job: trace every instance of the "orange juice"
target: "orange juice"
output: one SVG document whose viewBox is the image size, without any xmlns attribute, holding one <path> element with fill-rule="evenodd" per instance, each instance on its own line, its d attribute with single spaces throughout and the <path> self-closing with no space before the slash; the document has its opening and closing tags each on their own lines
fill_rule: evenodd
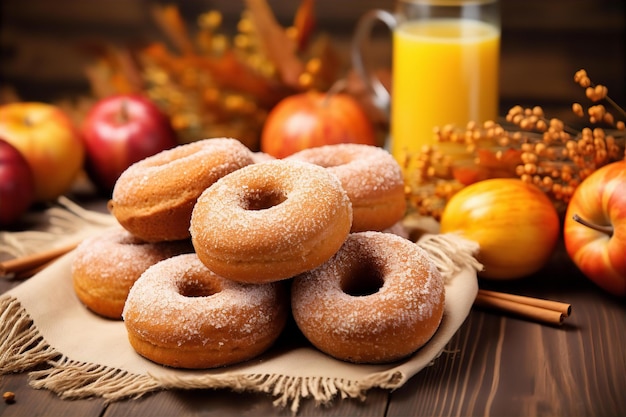
<svg viewBox="0 0 626 417">
<path fill-rule="evenodd" d="M 434 144 L 433 133 L 434 127 L 453 123 L 463 128 L 469 121 L 482 122 L 495 119 L 498 114 L 498 81 L 500 33 L 498 28 L 483 22 L 460 19 L 435 19 L 428 21 L 417 21 L 402 23 L 393 32 L 393 85 L 391 107 L 391 151 L 400 162 L 408 154 L 421 149 L 424 144 Z"/>
</svg>

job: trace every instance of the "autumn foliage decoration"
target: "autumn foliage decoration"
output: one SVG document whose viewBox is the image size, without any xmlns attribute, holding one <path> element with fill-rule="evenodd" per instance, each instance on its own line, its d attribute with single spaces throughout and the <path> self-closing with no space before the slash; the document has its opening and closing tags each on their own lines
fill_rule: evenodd
<svg viewBox="0 0 626 417">
<path fill-rule="evenodd" d="M 237 138 L 252 149 L 258 149 L 260 131 L 270 109 L 285 96 L 313 89 L 325 91 L 340 77 L 341 62 L 328 36 L 315 34 L 314 0 L 302 0 L 289 27 L 280 26 L 266 0 L 244 0 L 245 7 L 233 36 L 222 32 L 222 14 L 212 9 L 197 17 L 197 27 L 191 27 L 185 21 L 176 5 L 155 5 L 152 10 L 155 21 L 168 41 L 153 42 L 138 49 L 130 49 L 107 45 L 98 48 L 95 62 L 86 69 L 95 98 L 101 98 L 120 93 L 142 93 L 152 100 L 169 115 L 181 141 L 186 142 L 208 137 L 228 136 Z"/>
</svg>

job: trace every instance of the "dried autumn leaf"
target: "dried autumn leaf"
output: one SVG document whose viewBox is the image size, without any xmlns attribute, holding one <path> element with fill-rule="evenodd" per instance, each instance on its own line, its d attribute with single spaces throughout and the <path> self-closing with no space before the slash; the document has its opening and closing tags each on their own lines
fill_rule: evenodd
<svg viewBox="0 0 626 417">
<path fill-rule="evenodd" d="M 494 152 L 488 149 L 480 149 L 477 151 L 478 161 L 478 165 L 491 170 L 503 170 L 515 173 L 515 167 L 521 163 L 521 150 L 510 148 L 501 153 Z"/>
<path fill-rule="evenodd" d="M 96 97 L 101 98 L 114 94 L 136 93 L 143 91 L 144 85 L 139 66 L 130 50 L 126 48 L 117 47 L 110 44 L 98 44 L 96 45 L 86 45 L 84 48 L 88 53 L 96 55 L 96 61 L 85 67 L 84 72 L 90 84 L 92 92 Z"/>
<path fill-rule="evenodd" d="M 224 89 L 231 89 L 236 91 L 254 96 L 260 104 L 267 106 L 273 105 L 279 100 L 291 91 L 278 83 L 274 83 L 240 62 L 232 51 L 227 51 L 218 58 L 212 58 L 196 57 L 193 61 L 193 65 L 197 68 L 203 69 L 210 73 L 217 85 Z"/>
<path fill-rule="evenodd" d="M 231 90 L 244 94 L 254 96 L 258 103 L 263 106 L 271 106 L 291 91 L 280 84 L 262 76 L 241 62 L 232 50 L 228 50 L 216 57 L 200 56 L 196 55 L 178 56 L 172 54 L 161 44 L 155 43 L 142 51 L 144 62 L 150 62 L 166 71 L 172 78 L 180 78 L 185 70 L 189 68 L 195 68 L 210 75 L 212 82 L 222 90 Z"/>
<path fill-rule="evenodd" d="M 296 30 L 297 38 L 297 47 L 300 52 L 306 49 L 316 23 L 316 18 L 314 10 L 315 6 L 315 0 L 303 0 L 300 4 L 296 12 L 294 19 L 294 26 Z"/>
<path fill-rule="evenodd" d="M 455 179 L 465 186 L 472 184 L 476 182 L 484 180 L 488 178 L 488 174 L 485 170 L 481 170 L 479 167 L 470 165 L 466 166 L 453 167 L 453 171 L 454 179 Z"/>
<path fill-rule="evenodd" d="M 152 7 L 152 12 L 156 22 L 181 52 L 185 54 L 193 54 L 195 50 L 194 45 L 190 37 L 185 23 L 176 5 L 169 5 L 157 6 L 159 5 Z"/>
<path fill-rule="evenodd" d="M 140 53 L 141 58 L 145 66 L 151 63 L 158 66 L 160 68 L 171 77 L 175 77 L 183 71 L 187 67 L 188 67 L 191 56 L 186 57 L 182 57 L 174 55 L 161 43 L 153 43 L 143 49 Z"/>
<path fill-rule="evenodd" d="M 296 55 L 296 46 L 292 39 L 288 37 L 286 32 L 283 27 L 278 24 L 271 9 L 265 0 L 246 0 L 246 4 L 255 27 L 261 44 L 268 59 L 273 63 L 277 70 L 283 83 L 294 88 L 298 88 L 298 80 L 304 69 L 304 65 Z"/>
</svg>

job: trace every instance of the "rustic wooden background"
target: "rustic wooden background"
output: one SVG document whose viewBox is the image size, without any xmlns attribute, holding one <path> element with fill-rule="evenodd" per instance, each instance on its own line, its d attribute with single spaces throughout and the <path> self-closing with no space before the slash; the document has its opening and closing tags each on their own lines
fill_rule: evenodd
<svg viewBox="0 0 626 417">
<path fill-rule="evenodd" d="M 567 108 L 575 101 L 584 101 L 583 91 L 572 82 L 574 71 L 586 68 L 594 82 L 607 85 L 611 97 L 623 106 L 625 102 L 625 8 L 623 0 L 502 0 L 502 53 L 500 78 L 502 107 L 507 108 L 514 104 L 531 105 L 540 104 L 550 108 Z M 92 59 L 80 47 L 89 42 L 104 40 L 122 45 L 135 44 L 164 38 L 152 19 L 150 8 L 157 1 L 139 0 L 85 1 L 77 0 L 2 0 L 0 13 L 1 31 L 0 49 L 1 53 L 0 80 L 3 88 L 12 87 L 22 99 L 48 101 L 88 92 L 88 84 L 82 68 Z M 330 33 L 339 49 L 346 51 L 358 16 L 372 8 L 393 8 L 394 0 L 362 0 L 358 1 L 316 0 L 317 31 Z M 234 28 L 243 8 L 243 0 L 180 0 L 177 4 L 192 29 L 198 14 L 213 9 L 223 12 L 225 28 Z M 299 1 L 267 0 L 283 25 L 290 24 Z M 372 47 L 371 54 L 380 66 L 389 66 L 389 38 L 382 32 Z"/>
</svg>

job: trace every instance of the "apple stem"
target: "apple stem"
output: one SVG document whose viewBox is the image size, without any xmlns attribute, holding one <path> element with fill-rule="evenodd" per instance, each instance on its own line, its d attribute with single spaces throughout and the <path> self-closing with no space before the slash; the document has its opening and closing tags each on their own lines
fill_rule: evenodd
<svg viewBox="0 0 626 417">
<path fill-rule="evenodd" d="M 128 108 L 128 104 L 127 100 L 123 100 L 122 99 L 120 112 L 118 114 L 118 122 L 121 124 L 125 124 L 129 119 Z"/>
<path fill-rule="evenodd" d="M 603 226 L 595 224 L 581 218 L 578 214 L 574 214 L 572 217 L 573 220 L 585 226 L 603 233 L 605 233 L 610 236 L 612 236 L 615 229 L 611 226 Z"/>
<path fill-rule="evenodd" d="M 31 127 L 35 124 L 31 116 L 28 115 L 24 117 L 24 123 L 27 127 Z"/>
<path fill-rule="evenodd" d="M 343 90 L 347 87 L 347 82 L 346 80 L 342 78 L 343 79 L 338 79 L 329 89 L 327 92 L 323 102 L 322 101 L 322 105 L 327 105 L 327 104 L 331 97 L 335 95 Z"/>
</svg>

